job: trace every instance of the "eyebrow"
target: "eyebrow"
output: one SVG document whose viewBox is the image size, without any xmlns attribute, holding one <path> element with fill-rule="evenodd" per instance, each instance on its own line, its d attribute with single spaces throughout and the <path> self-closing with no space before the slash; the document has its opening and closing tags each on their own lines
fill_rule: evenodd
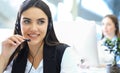
<svg viewBox="0 0 120 73">
<path fill-rule="evenodd" d="M 40 19 L 36 19 L 39 20 L 47 20 L 44 18 L 38 18 Z M 22 19 L 31 20 L 30 18 L 23 17 L 25 18 Z"/>
<path fill-rule="evenodd" d="M 37 20 L 47 20 L 44 18 L 40 18 Z"/>
<path fill-rule="evenodd" d="M 30 20 L 32 19 L 30 19 L 25 17 L 22 19 Z"/>
</svg>

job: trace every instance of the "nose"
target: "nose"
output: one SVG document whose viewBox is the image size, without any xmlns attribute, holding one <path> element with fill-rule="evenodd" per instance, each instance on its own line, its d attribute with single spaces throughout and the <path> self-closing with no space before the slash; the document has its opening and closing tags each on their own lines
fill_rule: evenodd
<svg viewBox="0 0 120 73">
<path fill-rule="evenodd" d="M 33 31 L 37 31 L 37 29 L 38 27 L 36 23 L 33 23 L 31 26 L 30 30 Z"/>
</svg>

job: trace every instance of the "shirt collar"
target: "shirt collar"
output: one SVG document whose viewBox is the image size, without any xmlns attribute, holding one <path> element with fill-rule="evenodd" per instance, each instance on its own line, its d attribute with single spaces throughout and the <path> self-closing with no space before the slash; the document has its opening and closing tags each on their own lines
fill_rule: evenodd
<svg viewBox="0 0 120 73">
<path fill-rule="evenodd" d="M 111 40 L 112 42 L 117 40 L 117 36 L 114 36 Z M 106 41 L 107 37 L 105 37 L 104 36 L 103 41 Z"/>
</svg>

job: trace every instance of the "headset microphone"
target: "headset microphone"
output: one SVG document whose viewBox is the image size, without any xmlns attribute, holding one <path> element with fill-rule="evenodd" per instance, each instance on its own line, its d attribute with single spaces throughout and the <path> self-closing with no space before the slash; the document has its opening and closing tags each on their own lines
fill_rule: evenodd
<svg viewBox="0 0 120 73">
<path fill-rule="evenodd" d="M 28 39 L 23 39 L 27 42 L 30 42 L 32 40 Z"/>
</svg>

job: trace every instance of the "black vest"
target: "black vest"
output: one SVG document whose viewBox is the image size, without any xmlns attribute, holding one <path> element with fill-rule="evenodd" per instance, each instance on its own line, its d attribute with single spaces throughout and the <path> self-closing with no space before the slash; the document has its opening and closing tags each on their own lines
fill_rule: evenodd
<svg viewBox="0 0 120 73">
<path fill-rule="evenodd" d="M 60 70 L 61 66 L 60 68 L 62 58 L 64 51 L 68 45 L 63 44 L 65 45 L 51 46 L 49 46 L 45 44 L 44 43 L 43 56 L 43 73 L 60 73 Z M 27 57 L 28 51 L 29 50 L 25 48 L 28 48 L 28 45 L 27 45 L 24 47 L 23 48 L 16 59 L 15 59 L 13 63 L 12 72 L 10 73 L 24 73 L 25 71 L 26 66 L 27 62 L 27 59 L 28 55 Z"/>
</svg>

